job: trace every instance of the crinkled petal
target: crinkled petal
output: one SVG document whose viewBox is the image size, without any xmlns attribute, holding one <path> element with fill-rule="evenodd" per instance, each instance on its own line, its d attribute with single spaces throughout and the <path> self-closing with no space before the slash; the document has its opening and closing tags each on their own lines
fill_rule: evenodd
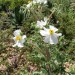
<svg viewBox="0 0 75 75">
<path fill-rule="evenodd" d="M 38 3 L 34 0 L 33 0 L 33 4 L 34 4 Z"/>
<path fill-rule="evenodd" d="M 39 21 L 37 21 L 37 25 L 40 26 L 41 24 L 41 22 Z"/>
<path fill-rule="evenodd" d="M 59 30 L 55 27 L 50 25 L 49 27 L 51 30 L 55 30 L 53 31 L 55 32 Z"/>
<path fill-rule="evenodd" d="M 47 18 L 45 17 L 43 22 L 43 20 L 39 21 L 37 21 L 37 25 L 39 28 L 43 28 L 47 23 Z"/>
<path fill-rule="evenodd" d="M 37 27 L 42 28 L 46 25 L 45 24 L 43 21 L 37 21 Z"/>
<path fill-rule="evenodd" d="M 16 44 L 17 42 L 16 37 L 13 37 L 13 39 L 15 42 Z"/>
<path fill-rule="evenodd" d="M 40 34 L 43 36 L 45 36 L 49 35 L 47 31 L 44 30 L 40 30 Z"/>
<path fill-rule="evenodd" d="M 26 35 L 24 35 L 23 34 L 22 39 L 25 39 L 26 37 Z"/>
<path fill-rule="evenodd" d="M 26 38 L 26 35 L 23 35 L 22 38 L 21 43 L 24 43 Z"/>
<path fill-rule="evenodd" d="M 46 17 L 44 17 L 44 21 L 47 22 L 48 20 L 48 18 Z"/>
<path fill-rule="evenodd" d="M 44 27 L 47 23 L 43 21 L 42 24 Z"/>
<path fill-rule="evenodd" d="M 46 4 L 47 2 L 47 0 L 33 0 L 34 3 L 40 3 L 41 4 L 42 3 Z"/>
<path fill-rule="evenodd" d="M 49 43 L 50 39 L 50 36 L 46 36 L 45 38 L 44 36 L 44 41 L 45 43 Z"/>
<path fill-rule="evenodd" d="M 21 48 L 22 47 L 24 47 L 23 43 L 20 43 L 20 42 L 16 45 Z"/>
<path fill-rule="evenodd" d="M 46 31 L 50 30 L 44 27 L 43 29 Z"/>
<path fill-rule="evenodd" d="M 17 36 L 21 34 L 21 30 L 19 29 L 17 30 L 15 30 L 13 34 L 15 36 Z"/>
<path fill-rule="evenodd" d="M 24 47 L 23 43 L 22 43 L 19 41 L 18 41 L 13 45 L 11 46 L 15 47 L 17 46 L 20 47 Z"/>
<path fill-rule="evenodd" d="M 45 0 L 44 3 L 45 5 L 47 2 L 47 0 Z"/>
<path fill-rule="evenodd" d="M 58 39 L 57 36 L 53 35 L 51 35 L 50 38 L 50 44 L 57 44 L 58 43 Z"/>
<path fill-rule="evenodd" d="M 45 26 L 47 23 L 47 21 L 45 21 L 41 20 L 40 23 L 41 21 L 41 25 Z"/>
<path fill-rule="evenodd" d="M 15 44 L 11 46 L 16 47 L 19 42 L 20 41 L 15 41 Z"/>
<path fill-rule="evenodd" d="M 41 2 L 42 3 L 46 4 L 47 2 L 47 0 L 40 0 Z"/>
<path fill-rule="evenodd" d="M 16 38 L 17 37 L 13 37 L 14 42 Z"/>
<path fill-rule="evenodd" d="M 37 0 L 33 0 L 33 3 L 38 3 L 38 1 Z"/>
<path fill-rule="evenodd" d="M 57 37 L 62 36 L 62 33 L 55 33 L 53 34 Z"/>
</svg>

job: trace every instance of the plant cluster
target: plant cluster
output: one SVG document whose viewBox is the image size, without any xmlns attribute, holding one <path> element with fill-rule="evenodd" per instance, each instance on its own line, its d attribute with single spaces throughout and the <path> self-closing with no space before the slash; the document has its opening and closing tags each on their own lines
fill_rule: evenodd
<svg viewBox="0 0 75 75">
<path fill-rule="evenodd" d="M 0 75 L 74 75 L 75 73 L 75 24 L 75 1 L 73 0 L 0 0 Z"/>
</svg>

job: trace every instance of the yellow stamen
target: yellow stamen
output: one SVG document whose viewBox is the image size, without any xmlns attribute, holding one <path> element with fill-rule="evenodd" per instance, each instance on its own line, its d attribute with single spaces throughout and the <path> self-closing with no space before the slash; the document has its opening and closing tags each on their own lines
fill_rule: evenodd
<svg viewBox="0 0 75 75">
<path fill-rule="evenodd" d="M 49 33 L 52 35 L 54 32 L 54 30 L 51 30 L 50 28 Z"/>
<path fill-rule="evenodd" d="M 16 36 L 16 40 L 21 40 L 23 38 L 20 36 Z"/>
</svg>

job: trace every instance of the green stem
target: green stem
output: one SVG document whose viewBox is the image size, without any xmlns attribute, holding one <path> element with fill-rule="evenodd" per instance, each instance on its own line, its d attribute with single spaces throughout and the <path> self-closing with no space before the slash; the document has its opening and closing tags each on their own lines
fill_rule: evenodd
<svg viewBox="0 0 75 75">
<path fill-rule="evenodd" d="M 50 54 L 48 50 L 46 50 L 46 55 L 47 61 L 49 61 L 51 57 L 50 58 Z M 52 75 L 51 71 L 50 64 L 48 64 L 49 75 Z"/>
</svg>

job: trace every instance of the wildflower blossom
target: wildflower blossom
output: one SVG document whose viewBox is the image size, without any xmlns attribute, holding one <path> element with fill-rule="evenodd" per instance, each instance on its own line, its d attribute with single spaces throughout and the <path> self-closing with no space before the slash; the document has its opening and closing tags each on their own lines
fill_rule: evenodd
<svg viewBox="0 0 75 75">
<path fill-rule="evenodd" d="M 46 17 L 44 17 L 44 22 L 43 20 L 39 21 L 37 21 L 37 27 L 42 28 L 47 24 L 47 22 L 48 18 Z"/>
<path fill-rule="evenodd" d="M 42 4 L 42 3 L 45 4 L 47 3 L 47 0 L 29 0 L 27 6 L 27 8 L 30 8 L 32 5 L 37 3 Z"/>
<path fill-rule="evenodd" d="M 56 44 L 58 43 L 58 37 L 62 35 L 61 33 L 57 33 L 55 32 L 59 30 L 55 27 L 50 25 L 49 28 L 50 29 L 46 29 L 44 26 L 44 30 L 40 30 L 40 33 L 43 37 L 44 35 L 44 41 L 45 43 Z"/>
<path fill-rule="evenodd" d="M 13 40 L 15 41 L 15 45 L 14 43 L 13 47 L 18 46 L 19 47 L 23 47 L 24 45 L 23 44 L 25 41 L 26 35 L 21 36 L 21 32 L 22 34 L 21 30 L 15 30 L 13 34 L 14 35 Z"/>
<path fill-rule="evenodd" d="M 33 3 L 38 3 L 43 4 L 41 3 L 46 4 L 47 2 L 47 0 L 33 0 Z"/>
</svg>

